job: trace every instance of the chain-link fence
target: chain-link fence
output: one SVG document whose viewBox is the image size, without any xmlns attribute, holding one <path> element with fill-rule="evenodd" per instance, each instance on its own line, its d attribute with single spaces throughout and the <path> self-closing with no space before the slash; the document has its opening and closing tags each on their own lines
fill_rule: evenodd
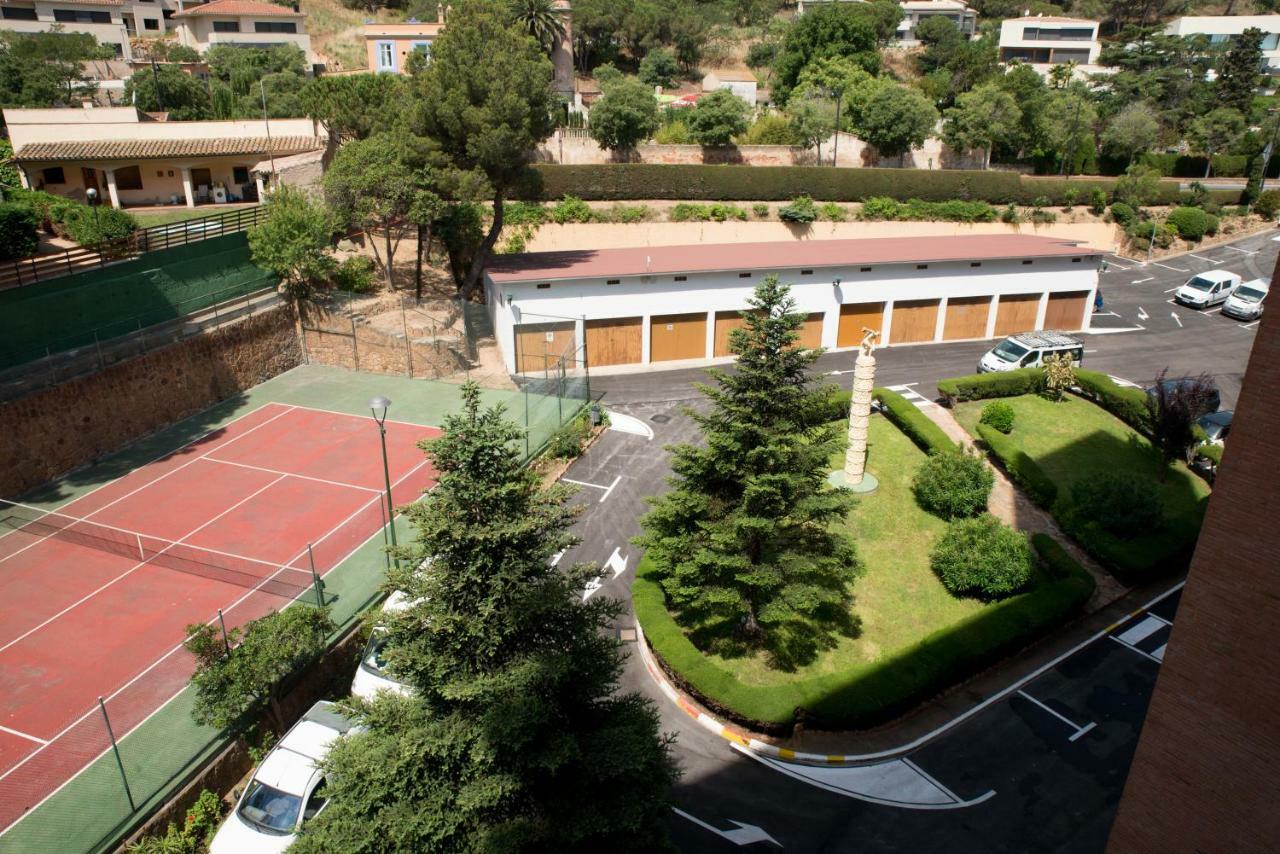
<svg viewBox="0 0 1280 854">
<path fill-rule="evenodd" d="M 559 357 L 547 359 L 545 368 L 540 372 L 527 372 L 516 379 L 524 399 L 523 424 L 526 430 L 526 454 L 531 457 L 541 452 L 554 435 L 570 420 L 576 416 L 591 399 L 590 379 L 584 346 L 572 346 Z"/>
</svg>

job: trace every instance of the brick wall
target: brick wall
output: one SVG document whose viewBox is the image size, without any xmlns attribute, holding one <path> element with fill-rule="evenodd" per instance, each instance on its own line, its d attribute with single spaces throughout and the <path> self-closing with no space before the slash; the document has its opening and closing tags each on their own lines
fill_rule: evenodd
<svg viewBox="0 0 1280 854">
<path fill-rule="evenodd" d="M 1108 852 L 1273 852 L 1280 843 L 1280 649 L 1280 529 L 1274 518 L 1280 471 L 1275 441 L 1280 425 L 1280 311 L 1265 313 L 1255 340 L 1229 440 L 1137 750 L 1108 846 Z"/>
<path fill-rule="evenodd" d="M 134 441 L 204 409 L 302 363 L 292 314 L 284 307 L 256 315 L 207 335 L 198 336 L 83 377 L 0 404 L 0 496 L 17 497 L 39 485 L 92 462 Z"/>
</svg>

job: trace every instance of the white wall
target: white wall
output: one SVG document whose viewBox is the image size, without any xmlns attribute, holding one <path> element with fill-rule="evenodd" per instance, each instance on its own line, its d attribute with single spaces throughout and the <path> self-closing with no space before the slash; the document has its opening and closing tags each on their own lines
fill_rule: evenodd
<svg viewBox="0 0 1280 854">
<path fill-rule="evenodd" d="M 914 265 L 873 265 L 873 272 L 861 273 L 858 267 L 817 269 L 809 276 L 801 276 L 798 269 L 754 271 L 750 279 L 739 278 L 738 272 L 690 274 L 685 282 L 674 282 L 672 275 L 623 277 L 618 285 L 604 285 L 604 278 L 552 282 L 549 289 L 537 289 L 537 283 L 503 284 L 487 281 L 487 291 L 495 332 L 509 372 L 515 373 L 513 324 L 564 320 L 616 318 L 642 316 L 644 359 L 648 358 L 650 315 L 708 312 L 708 358 L 712 357 L 710 330 L 714 328 L 714 312 L 746 309 L 748 297 L 763 276 L 775 271 L 784 282 L 791 284 L 797 311 L 825 313 L 822 346 L 835 349 L 841 304 L 885 301 L 888 314 L 893 301 L 988 295 L 1090 291 L 1090 301 L 1097 284 L 1097 257 L 1083 256 L 1037 259 L 1029 266 L 1018 260 L 982 261 L 981 269 L 970 267 L 970 262 L 930 264 L 928 270 L 916 270 Z M 882 344 L 891 346 L 894 338 L 890 327 Z M 940 316 L 945 316 L 945 303 L 939 307 Z M 1074 264 L 1070 257 L 1083 258 Z"/>
</svg>

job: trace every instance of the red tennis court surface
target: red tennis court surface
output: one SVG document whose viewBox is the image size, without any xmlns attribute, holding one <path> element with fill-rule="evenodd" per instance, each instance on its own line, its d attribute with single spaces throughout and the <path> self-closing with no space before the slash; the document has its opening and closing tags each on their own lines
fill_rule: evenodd
<svg viewBox="0 0 1280 854">
<path fill-rule="evenodd" d="M 229 628 L 283 607 L 312 583 L 307 544 L 311 543 L 315 570 L 322 576 L 382 528 L 385 506 L 378 432 L 370 418 L 270 403 L 176 451 L 76 499 L 47 517 L 13 515 L 14 507 L 0 532 L 0 792 L 0 829 L 9 825 L 109 747 L 96 699 L 106 697 L 117 738 L 128 732 L 187 685 L 194 661 L 181 646 L 187 625 L 214 620 L 220 607 Z M 387 445 L 395 504 L 410 503 L 433 483 L 433 473 L 417 441 L 440 434 L 433 428 L 387 421 Z"/>
</svg>

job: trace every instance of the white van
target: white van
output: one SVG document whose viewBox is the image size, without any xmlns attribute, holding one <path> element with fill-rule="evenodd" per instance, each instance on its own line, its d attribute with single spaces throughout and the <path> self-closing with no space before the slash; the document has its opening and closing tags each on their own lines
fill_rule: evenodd
<svg viewBox="0 0 1280 854">
<path fill-rule="evenodd" d="M 1241 275 L 1222 270 L 1211 270 L 1192 277 L 1174 292 L 1174 299 L 1181 304 L 1196 308 L 1206 308 L 1226 301 L 1242 280 Z"/>
<path fill-rule="evenodd" d="M 395 680 L 385 672 L 386 661 L 383 656 L 386 643 L 386 629 L 381 626 L 374 626 L 351 687 L 351 694 L 366 699 L 372 699 L 379 690 L 387 690 L 407 696 L 412 689 Z M 394 613 L 405 610 L 411 603 L 405 593 L 396 591 L 389 596 L 382 608 L 383 613 Z"/>
<path fill-rule="evenodd" d="M 1241 284 L 1236 287 L 1223 305 L 1222 314 L 1243 320 L 1254 320 L 1261 316 L 1263 309 L 1263 303 L 1269 291 L 1269 282 L 1262 279 L 1255 279 Z"/>
<path fill-rule="evenodd" d="M 1065 333 L 1052 331 L 1022 333 L 1008 337 L 984 354 L 977 366 L 978 373 L 1011 371 L 1016 369 L 1041 366 L 1045 357 L 1062 353 L 1070 354 L 1074 366 L 1079 367 L 1082 361 L 1084 348 L 1082 341 Z"/>
</svg>

